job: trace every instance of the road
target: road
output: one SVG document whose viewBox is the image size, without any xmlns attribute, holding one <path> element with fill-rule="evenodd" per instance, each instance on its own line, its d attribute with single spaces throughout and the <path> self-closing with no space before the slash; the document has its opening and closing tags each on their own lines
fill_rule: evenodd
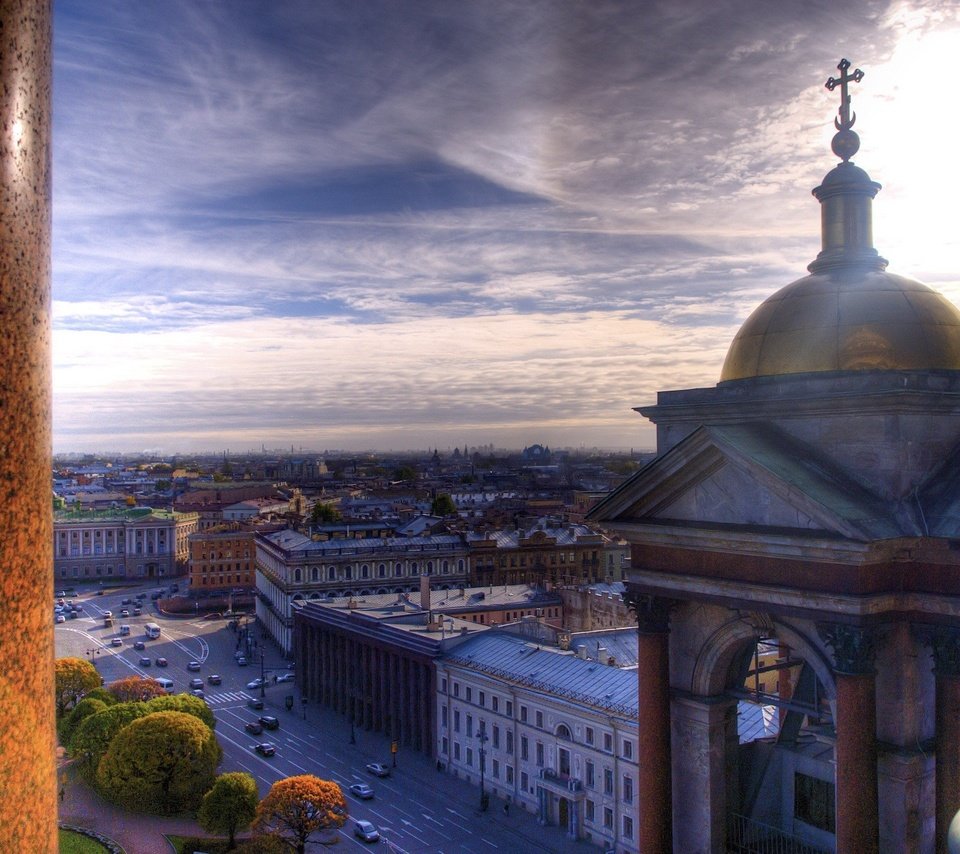
<svg viewBox="0 0 960 854">
<path fill-rule="evenodd" d="M 508 816 L 502 812 L 502 801 L 492 800 L 489 812 L 479 812 L 479 789 L 450 775 L 438 772 L 428 756 L 401 753 L 390 777 L 378 779 L 367 772 L 363 766 L 375 761 L 391 766 L 390 742 L 380 734 L 356 730 L 356 744 L 350 744 L 350 720 L 314 705 L 303 705 L 294 682 L 273 683 L 273 676 L 288 673 L 287 663 L 269 641 L 251 638 L 258 645 L 250 650 L 250 665 L 241 668 L 234 658 L 239 635 L 216 615 L 170 619 L 158 613 L 148 594 L 160 587 L 108 588 L 103 595 L 82 591 L 72 599 L 82 604 L 84 616 L 56 625 L 56 648 L 58 657 L 70 655 L 93 660 L 106 682 L 134 674 L 173 679 L 176 692 L 189 690 L 189 679 L 203 678 L 206 701 L 216 716 L 216 733 L 225 755 L 220 771 L 244 770 L 255 776 L 262 797 L 276 780 L 298 774 L 313 774 L 336 782 L 345 790 L 351 819 L 338 834 L 347 851 L 368 846 L 352 836 L 352 820 L 365 819 L 377 826 L 385 842 L 397 852 L 439 852 L 439 854 L 504 854 L 520 851 L 556 852 L 592 850 L 588 844 L 567 839 L 558 827 L 539 827 L 534 816 L 513 808 Z M 246 723 L 271 714 L 280 720 L 280 728 L 257 736 L 245 732 Z M 262 672 L 267 678 L 263 712 L 248 707 L 248 699 L 260 697 L 260 689 L 249 690 L 245 685 Z M 372 800 L 358 800 L 348 793 L 350 783 L 366 781 L 376 792 Z M 132 617 L 132 606 L 122 602 L 146 591 L 142 616 Z M 277 748 L 272 758 L 260 756 L 252 749 L 257 742 L 268 741 Z M 143 627 L 148 621 L 161 624 L 161 638 L 146 640 Z M 132 628 L 120 647 L 110 646 L 122 623 Z M 114 612 L 114 627 L 105 629 L 102 616 L 106 610 Z M 218 673 L 222 678 L 221 686 L 207 685 L 207 676 Z M 186 669 L 189 661 L 200 662 L 200 673 Z M 152 664 L 145 668 L 138 664 L 142 656 L 150 656 Z M 164 656 L 169 666 L 158 669 L 154 660 Z M 134 641 L 144 640 L 145 651 L 134 650 Z M 118 617 L 124 606 L 131 610 L 130 618 Z M 286 698 L 292 695 L 292 712 L 286 708 Z"/>
</svg>

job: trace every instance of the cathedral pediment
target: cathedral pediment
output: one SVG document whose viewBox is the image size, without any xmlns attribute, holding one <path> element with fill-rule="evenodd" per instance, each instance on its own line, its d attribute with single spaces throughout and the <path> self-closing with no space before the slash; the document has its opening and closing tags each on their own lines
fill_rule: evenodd
<svg viewBox="0 0 960 854">
<path fill-rule="evenodd" d="M 814 449 L 768 424 L 702 426 L 630 479 L 594 508 L 588 517 L 593 521 L 748 527 L 813 532 L 859 540 L 885 539 L 915 532 L 910 522 L 904 526 L 891 507 Z"/>
</svg>

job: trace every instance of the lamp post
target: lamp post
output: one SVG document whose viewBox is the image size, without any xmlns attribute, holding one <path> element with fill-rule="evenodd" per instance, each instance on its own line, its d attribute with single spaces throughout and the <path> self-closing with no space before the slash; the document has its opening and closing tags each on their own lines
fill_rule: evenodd
<svg viewBox="0 0 960 854">
<path fill-rule="evenodd" d="M 101 654 L 102 650 L 99 648 L 86 649 L 86 653 L 89 657 L 92 666 L 96 667 L 96 661 L 95 657 Z"/>
<path fill-rule="evenodd" d="M 261 699 L 265 699 L 265 650 L 261 646 L 261 668 L 260 687 Z"/>
<path fill-rule="evenodd" d="M 489 802 L 485 791 L 485 743 L 488 739 L 485 732 L 485 722 L 481 721 L 478 728 L 477 737 L 479 744 L 478 755 L 479 753 L 480 775 L 480 810 L 485 811 Z"/>
</svg>

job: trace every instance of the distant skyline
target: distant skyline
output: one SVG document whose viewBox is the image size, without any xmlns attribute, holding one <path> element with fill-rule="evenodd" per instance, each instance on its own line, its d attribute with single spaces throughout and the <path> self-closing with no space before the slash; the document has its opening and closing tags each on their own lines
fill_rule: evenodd
<svg viewBox="0 0 960 854">
<path fill-rule="evenodd" d="M 851 91 L 862 147 L 854 160 L 884 187 L 874 204 L 874 241 L 894 272 L 914 276 L 960 303 L 960 237 L 955 226 L 960 174 L 953 151 L 960 127 L 949 84 L 960 77 L 960 6 L 954 2 L 908 3 L 592 2 L 473 0 L 462 2 L 127 2 L 59 0 L 55 6 L 53 322 L 54 452 L 154 450 L 163 453 L 278 447 L 400 450 L 471 445 L 654 448 L 654 430 L 632 407 L 652 404 L 658 390 L 715 385 L 729 342 L 750 311 L 769 294 L 802 275 L 819 250 L 819 206 L 809 193 L 836 162 L 828 147 L 840 98 L 822 85 L 843 55 L 867 74 Z"/>
</svg>

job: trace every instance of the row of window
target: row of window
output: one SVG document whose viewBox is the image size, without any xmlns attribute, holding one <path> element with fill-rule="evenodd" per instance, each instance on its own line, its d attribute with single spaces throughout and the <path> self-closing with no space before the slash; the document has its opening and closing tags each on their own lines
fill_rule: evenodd
<svg viewBox="0 0 960 854">
<path fill-rule="evenodd" d="M 324 581 L 352 580 L 354 567 L 349 563 L 340 567 L 332 565 L 326 568 L 326 578 L 321 579 L 322 567 L 311 567 L 310 580 L 315 582 Z M 373 577 L 382 578 L 388 577 L 388 566 L 384 563 L 379 563 L 376 568 L 376 574 L 371 576 L 371 567 L 368 563 L 360 565 L 358 569 L 359 574 L 356 578 L 365 579 Z M 409 572 L 405 571 L 403 563 L 398 562 L 393 565 L 392 577 L 401 577 L 407 575 L 415 576 L 420 575 L 420 568 L 418 563 L 414 562 L 410 564 Z M 294 583 L 303 582 L 305 574 L 301 568 L 296 568 L 293 573 Z M 440 574 L 450 574 L 451 566 L 449 561 L 445 560 L 440 562 Z M 425 574 L 434 574 L 434 561 L 427 561 L 424 568 Z M 465 562 L 462 558 L 457 563 L 457 572 L 461 573 L 465 571 Z"/>
</svg>

